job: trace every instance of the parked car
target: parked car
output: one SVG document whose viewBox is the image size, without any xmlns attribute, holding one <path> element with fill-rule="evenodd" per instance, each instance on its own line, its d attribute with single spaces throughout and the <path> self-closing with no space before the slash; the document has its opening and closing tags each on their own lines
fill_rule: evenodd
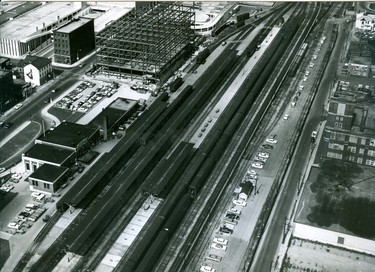
<svg viewBox="0 0 375 272">
<path fill-rule="evenodd" d="M 288 120 L 289 118 L 289 114 L 285 114 L 283 118 L 284 120 Z"/>
<path fill-rule="evenodd" d="M 222 259 L 223 258 L 215 254 L 210 254 L 205 257 L 206 260 L 210 260 L 218 262 L 220 262 Z"/>
<path fill-rule="evenodd" d="M 266 152 L 259 152 L 257 155 L 258 157 L 269 158 L 270 154 Z"/>
<path fill-rule="evenodd" d="M 277 142 L 278 141 L 272 138 L 268 138 L 267 137 L 266 142 L 272 144 L 276 144 Z"/>
<path fill-rule="evenodd" d="M 235 200 L 237 199 L 233 200 L 233 204 L 244 207 L 247 205 L 247 202 L 242 200 Z"/>
<path fill-rule="evenodd" d="M 225 245 L 228 245 L 228 240 L 225 239 L 220 237 L 215 237 L 213 240 L 214 243 Z"/>
<path fill-rule="evenodd" d="M 226 251 L 227 247 L 227 246 L 221 244 L 213 243 L 211 244 L 211 248 L 218 249 L 216 250 Z"/>
<path fill-rule="evenodd" d="M 251 166 L 254 168 L 261 169 L 263 168 L 263 164 L 259 162 L 254 162 L 254 164 L 253 162 Z"/>
<path fill-rule="evenodd" d="M 241 214 L 241 211 L 239 209 L 235 208 L 231 208 L 227 211 L 232 213 L 234 214 L 239 215 Z"/>
<path fill-rule="evenodd" d="M 254 159 L 256 160 L 254 161 L 261 162 L 265 163 L 267 160 L 268 159 L 264 157 L 260 157 L 256 156 Z"/>
<path fill-rule="evenodd" d="M 233 230 L 224 226 L 225 227 L 220 227 L 220 232 L 230 234 L 234 233 L 233 232 Z"/>
<path fill-rule="evenodd" d="M 22 103 L 18 103 L 18 104 L 14 106 L 14 109 L 18 110 L 19 109 L 24 105 Z"/>
<path fill-rule="evenodd" d="M 210 267 L 211 266 L 203 265 L 202 265 L 200 269 L 201 272 L 213 272 L 217 271 L 215 269 Z"/>
</svg>

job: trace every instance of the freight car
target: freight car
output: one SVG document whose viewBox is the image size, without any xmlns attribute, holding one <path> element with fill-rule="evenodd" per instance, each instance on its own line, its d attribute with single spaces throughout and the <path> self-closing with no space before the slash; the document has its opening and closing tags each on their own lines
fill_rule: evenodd
<svg viewBox="0 0 375 272">
<path fill-rule="evenodd" d="M 201 64 L 205 63 L 206 58 L 210 55 L 211 51 L 207 48 L 205 49 L 198 54 L 196 58 L 196 62 L 197 64 Z"/>
</svg>

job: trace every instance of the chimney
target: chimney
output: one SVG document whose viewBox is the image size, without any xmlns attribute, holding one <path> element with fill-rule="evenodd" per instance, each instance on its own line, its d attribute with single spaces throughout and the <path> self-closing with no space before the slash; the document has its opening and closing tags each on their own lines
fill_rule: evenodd
<svg viewBox="0 0 375 272">
<path fill-rule="evenodd" d="M 108 140 L 108 116 L 103 116 L 103 140 L 106 141 Z"/>
</svg>

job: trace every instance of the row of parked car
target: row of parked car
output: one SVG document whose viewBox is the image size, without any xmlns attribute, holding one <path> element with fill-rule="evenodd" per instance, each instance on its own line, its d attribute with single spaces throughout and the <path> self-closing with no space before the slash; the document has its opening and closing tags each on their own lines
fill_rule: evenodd
<svg viewBox="0 0 375 272">
<path fill-rule="evenodd" d="M 240 218 L 241 212 L 241 208 L 247 206 L 247 195 L 242 197 L 238 197 L 237 199 L 233 199 L 232 203 L 235 205 L 228 209 L 221 225 L 219 231 L 224 234 L 232 234 L 236 225 L 237 225 Z M 251 167 L 261 169 L 264 165 L 267 160 L 270 156 L 270 153 L 265 150 L 273 150 L 273 144 L 278 143 L 274 136 L 269 137 L 261 147 L 261 151 L 257 152 Z M 209 260 L 217 262 L 221 262 L 222 258 L 216 251 L 226 251 L 228 246 L 228 240 L 221 237 L 216 236 L 211 244 L 210 248 L 216 250 L 212 253 L 210 252 L 205 258 L 205 260 Z M 241 182 L 242 184 L 246 183 L 250 183 L 255 184 L 259 177 L 258 173 L 254 169 L 249 169 Z M 202 263 L 200 269 L 201 272 L 215 272 L 216 269 L 207 264 Z"/>
<path fill-rule="evenodd" d="M 6 226 L 11 230 L 7 231 L 13 234 L 16 233 L 25 233 L 33 224 L 35 222 L 44 214 L 47 209 L 39 204 L 38 204 L 32 203 L 34 204 L 29 204 L 25 205 L 24 209 Z M 46 221 L 46 216 L 42 221 Z"/>
</svg>

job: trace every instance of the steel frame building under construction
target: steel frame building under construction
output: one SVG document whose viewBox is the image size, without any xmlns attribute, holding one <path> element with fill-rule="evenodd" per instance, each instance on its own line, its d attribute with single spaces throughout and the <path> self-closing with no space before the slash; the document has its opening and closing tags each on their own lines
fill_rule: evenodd
<svg viewBox="0 0 375 272">
<path fill-rule="evenodd" d="M 173 73 L 174 64 L 185 55 L 187 54 L 194 39 L 194 33 L 191 29 L 191 20 L 194 15 L 192 8 L 184 6 L 180 3 L 164 2 L 154 2 L 154 4 L 133 9 L 121 18 L 113 22 L 103 31 L 98 34 L 96 38 L 97 46 L 101 48 L 97 55 L 97 64 L 99 69 L 104 73 L 115 74 L 119 77 L 125 77 L 125 75 L 145 75 L 152 79 L 163 81 Z"/>
</svg>

